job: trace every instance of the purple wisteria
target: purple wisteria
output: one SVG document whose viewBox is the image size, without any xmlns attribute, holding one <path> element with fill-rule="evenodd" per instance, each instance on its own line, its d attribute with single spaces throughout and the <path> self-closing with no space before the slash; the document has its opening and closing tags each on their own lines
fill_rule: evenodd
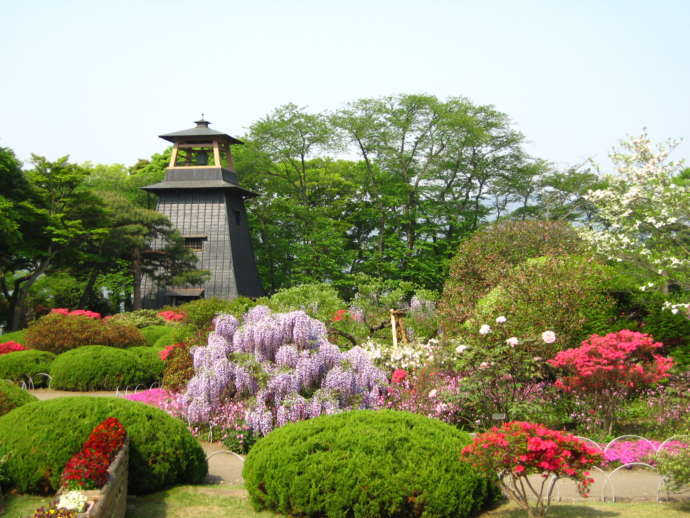
<svg viewBox="0 0 690 518">
<path fill-rule="evenodd" d="M 275 427 L 288 423 L 352 408 L 374 408 L 379 405 L 381 388 L 387 381 L 383 372 L 376 368 L 362 349 L 357 347 L 345 352 L 329 342 L 325 325 L 302 311 L 275 313 L 265 306 L 256 306 L 245 315 L 241 325 L 232 315 L 218 315 L 214 321 L 215 331 L 209 334 L 207 346 L 192 348 L 195 376 L 189 381 L 184 398 L 187 405 L 187 419 L 193 423 L 207 423 L 222 405 L 232 400 L 247 402 L 246 422 L 255 434 L 265 435 Z"/>
</svg>

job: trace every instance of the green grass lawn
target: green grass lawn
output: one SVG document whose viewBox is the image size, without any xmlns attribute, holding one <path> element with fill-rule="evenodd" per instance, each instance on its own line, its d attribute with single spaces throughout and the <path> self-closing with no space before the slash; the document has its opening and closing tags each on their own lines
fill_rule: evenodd
<svg viewBox="0 0 690 518">
<path fill-rule="evenodd" d="M 254 518 L 279 516 L 270 512 L 255 512 L 249 503 L 247 494 L 242 486 L 231 486 L 216 485 L 212 486 L 182 486 L 147 496 L 130 498 L 126 518 L 161 518 L 165 517 L 178 518 Z M 548 517 L 561 518 L 687 518 L 690 514 L 690 502 L 661 504 L 650 502 L 602 503 L 592 501 L 587 503 L 565 504 L 553 504 Z M 479 518 L 522 518 L 527 515 L 511 503 L 506 503 L 482 514 Z"/>
<path fill-rule="evenodd" d="M 49 504 L 52 498 L 48 497 L 5 494 L 5 512 L 2 516 L 2 518 L 25 518 L 33 513 L 39 507 Z"/>
<path fill-rule="evenodd" d="M 604 503 L 592 501 L 585 503 L 555 503 L 550 507 L 547 517 L 556 518 L 687 518 L 690 514 L 690 502 L 676 503 L 633 502 Z M 524 518 L 528 515 L 512 503 L 506 503 L 490 511 L 484 513 L 478 518 Z"/>
<path fill-rule="evenodd" d="M 204 486 L 182 486 L 145 496 L 129 496 L 126 518 L 266 518 L 279 516 L 271 512 L 255 512 L 249 502 L 247 494 L 242 486 L 208 485 Z M 632 502 L 606 503 L 590 501 L 586 503 L 559 503 L 553 504 L 547 516 L 554 518 L 687 518 L 690 514 L 690 502 L 676 503 Z M 6 495 L 6 512 L 2 518 L 25 518 L 37 508 L 48 503 L 50 499 L 45 497 Z M 527 515 L 511 503 L 506 503 L 482 514 L 477 518 L 523 518 Z"/>
</svg>

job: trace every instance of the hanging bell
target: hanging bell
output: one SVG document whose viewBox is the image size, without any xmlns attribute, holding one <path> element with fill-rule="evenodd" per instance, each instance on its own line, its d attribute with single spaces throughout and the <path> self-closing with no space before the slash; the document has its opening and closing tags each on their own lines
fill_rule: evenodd
<svg viewBox="0 0 690 518">
<path fill-rule="evenodd" d="M 201 166 L 205 166 L 208 165 L 208 151 L 206 150 L 200 150 L 195 153 L 195 165 Z"/>
</svg>

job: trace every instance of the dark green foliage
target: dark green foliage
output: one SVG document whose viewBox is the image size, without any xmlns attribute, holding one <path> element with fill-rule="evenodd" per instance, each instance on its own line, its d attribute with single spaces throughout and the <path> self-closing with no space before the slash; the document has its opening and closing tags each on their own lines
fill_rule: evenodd
<svg viewBox="0 0 690 518">
<path fill-rule="evenodd" d="M 385 410 L 381 411 L 353 411 L 295 423 L 277 429 L 256 443 L 246 459 L 243 476 L 253 504 L 258 509 L 270 509 L 285 515 L 371 518 L 413 516 L 438 517 L 470 517 L 498 495 L 495 486 L 459 459 L 461 448 L 471 442 L 467 434 L 439 421 L 413 414 Z"/>
<path fill-rule="evenodd" d="M 55 355 L 49 352 L 32 350 L 26 350 L 0 355 L 0 379 L 6 379 L 17 382 L 28 382 L 31 380 L 36 387 L 45 386 L 48 382 L 48 378 L 39 374 L 49 373 L 51 369 L 51 364 L 55 358 Z"/>
<path fill-rule="evenodd" d="M 239 317 L 256 304 L 251 299 L 244 297 L 239 297 L 232 300 L 224 300 L 216 298 L 200 299 L 195 300 L 171 309 L 185 314 L 184 322 L 192 325 L 198 329 L 202 329 L 211 326 L 213 318 L 220 313 L 229 313 Z"/>
<path fill-rule="evenodd" d="M 68 459 L 79 450 L 93 428 L 108 416 L 116 417 L 124 426 L 130 438 L 129 493 L 146 494 L 179 484 L 198 483 L 203 481 L 208 470 L 203 451 L 196 440 L 181 422 L 152 406 L 119 398 L 81 397 L 67 397 L 25 405 L 0 418 L 0 436 L 10 454 L 7 469 L 11 484 L 21 492 L 34 493 L 52 493 L 57 489 L 61 472 Z"/>
<path fill-rule="evenodd" d="M 146 344 L 146 340 L 137 328 L 110 321 L 105 321 L 84 316 L 68 316 L 57 314 L 48 314 L 31 324 L 27 331 L 25 345 L 30 348 L 48 351 L 58 354 L 82 346 L 92 344 L 105 345 L 113 347 L 128 347 Z"/>
<path fill-rule="evenodd" d="M 18 407 L 31 402 L 38 401 L 36 397 L 12 383 L 6 380 L 0 379 L 0 416 L 1 416 Z"/>
<path fill-rule="evenodd" d="M 81 347 L 64 353 L 56 358 L 51 368 L 51 387 L 56 389 L 80 391 L 124 389 L 126 387 L 133 388 L 138 385 L 147 387 L 160 379 L 162 365 L 156 364 L 148 351 L 131 352 L 131 351 L 96 345 Z"/>
<path fill-rule="evenodd" d="M 478 300 L 499 284 L 510 270 L 528 259 L 543 256 L 555 256 L 582 253 L 585 248 L 574 229 L 564 222 L 528 220 L 529 221 L 505 221 L 485 228 L 473 234 L 461 244 L 451 263 L 449 277 L 445 284 L 439 307 L 439 316 L 442 329 L 447 333 L 456 333 L 460 327 L 472 314 Z"/>
<path fill-rule="evenodd" d="M 151 326 L 140 328 L 140 332 L 144 337 L 146 341 L 147 345 L 152 346 L 156 344 L 158 340 L 173 333 L 175 328 L 171 326 L 163 325 L 151 325 Z"/>
</svg>

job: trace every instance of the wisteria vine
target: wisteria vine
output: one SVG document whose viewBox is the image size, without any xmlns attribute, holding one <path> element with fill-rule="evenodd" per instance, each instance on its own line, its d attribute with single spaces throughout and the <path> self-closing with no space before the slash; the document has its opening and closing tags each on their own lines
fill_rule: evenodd
<svg viewBox="0 0 690 518">
<path fill-rule="evenodd" d="M 209 334 L 208 345 L 191 349 L 195 374 L 188 384 L 184 397 L 187 409 L 187 419 L 193 423 L 207 423 L 216 410 L 230 399 L 245 399 L 249 404 L 245 419 L 255 434 L 266 435 L 274 428 L 292 422 L 355 408 L 376 408 L 379 404 L 381 388 L 388 383 L 384 373 L 374 366 L 365 351 L 357 346 L 344 353 L 335 345 L 329 342 L 325 325 L 302 311 L 275 314 L 267 306 L 256 306 L 245 315 L 241 324 L 233 315 L 219 315 L 214 319 L 215 330 Z"/>
</svg>

